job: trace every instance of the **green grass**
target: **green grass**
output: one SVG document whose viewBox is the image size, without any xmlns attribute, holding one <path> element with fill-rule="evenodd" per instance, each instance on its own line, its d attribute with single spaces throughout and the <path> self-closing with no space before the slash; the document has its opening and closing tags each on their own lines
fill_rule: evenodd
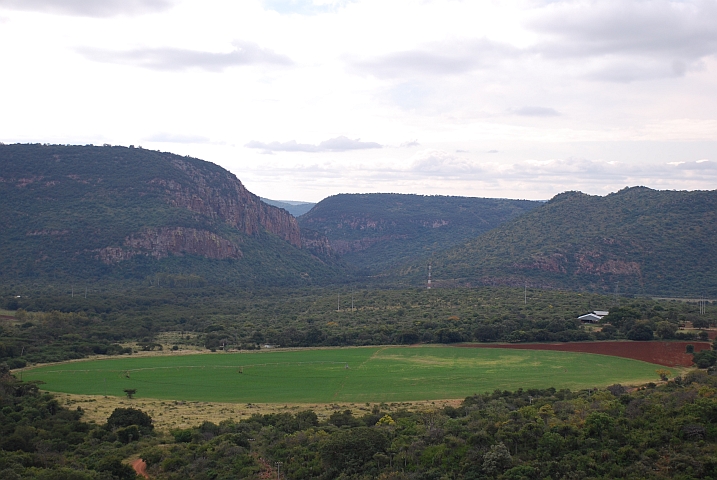
<svg viewBox="0 0 717 480">
<path fill-rule="evenodd" d="M 279 403 L 304 403 L 410 401 L 459 398 L 496 389 L 507 390 L 554 387 L 575 389 L 604 386 L 616 383 L 631 384 L 657 380 L 656 369 L 660 366 L 634 360 L 598 355 L 564 352 L 423 346 L 419 347 L 384 347 L 189 355 L 177 355 L 85 361 L 38 367 L 24 372 L 24 380 L 44 380 L 43 390 L 67 393 L 122 396 L 124 389 L 135 388 L 139 397 L 196 401 Z"/>
</svg>

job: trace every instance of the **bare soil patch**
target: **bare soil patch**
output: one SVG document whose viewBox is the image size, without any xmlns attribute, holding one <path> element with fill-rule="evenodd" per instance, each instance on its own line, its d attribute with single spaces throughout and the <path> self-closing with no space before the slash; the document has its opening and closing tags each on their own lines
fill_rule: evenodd
<svg viewBox="0 0 717 480">
<path fill-rule="evenodd" d="M 519 344 L 464 344 L 456 346 L 471 348 L 498 348 L 528 350 L 543 350 L 573 352 L 599 354 L 639 360 L 670 367 L 688 367 L 693 364 L 692 355 L 686 353 L 686 345 L 693 345 L 695 352 L 711 349 L 711 344 L 707 342 L 686 342 L 682 341 L 668 342 L 647 341 L 643 342 L 637 341 L 603 341 L 601 342 L 547 343 Z"/>
<path fill-rule="evenodd" d="M 131 463 L 132 468 L 135 470 L 136 474 L 145 478 L 150 478 L 146 471 L 147 466 L 145 462 L 140 458 L 133 460 Z"/>
</svg>

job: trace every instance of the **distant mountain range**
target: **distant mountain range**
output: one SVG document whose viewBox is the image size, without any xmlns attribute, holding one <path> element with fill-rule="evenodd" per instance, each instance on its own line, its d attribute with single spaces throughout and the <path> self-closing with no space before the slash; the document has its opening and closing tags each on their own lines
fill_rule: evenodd
<svg viewBox="0 0 717 480">
<path fill-rule="evenodd" d="M 316 231 L 328 238 L 332 251 L 344 261 L 361 272 L 375 274 L 411 258 L 422 257 L 446 250 L 476 237 L 539 206 L 541 202 L 517 200 L 445 196 L 434 196 L 395 194 L 342 194 L 328 197 L 298 219 L 302 229 Z"/>
<path fill-rule="evenodd" d="M 0 278 L 8 279 L 109 278 L 145 278 L 162 273 L 213 281 L 247 284 L 308 284 L 333 278 L 337 269 L 308 252 L 296 219 L 286 211 L 267 204 L 248 191 L 234 175 L 214 164 L 197 159 L 136 148 L 39 145 L 0 145 Z"/>
<path fill-rule="evenodd" d="M 312 209 L 316 204 L 316 203 L 298 201 L 277 200 L 273 200 L 261 197 L 260 197 L 263 202 L 276 207 L 282 208 L 288 212 L 295 217 L 297 217 L 306 213 Z"/>
<path fill-rule="evenodd" d="M 430 262 L 435 286 L 508 285 L 673 296 L 717 296 L 717 191 L 657 191 L 642 187 L 629 188 L 604 197 L 568 191 L 547 202 L 462 197 L 389 194 L 347 194 L 328 197 L 296 219 L 286 207 L 310 208 L 309 202 L 264 202 L 246 189 L 235 175 L 207 161 L 138 148 L 38 145 L 0 145 L 0 279 L 4 282 L 145 281 L 187 285 L 224 284 L 278 286 L 324 285 L 353 280 L 398 285 L 425 286 L 427 266 Z"/>
<path fill-rule="evenodd" d="M 717 191 L 658 191 L 636 186 L 603 197 L 574 192 L 564 193 L 523 215 L 459 246 L 434 256 L 431 261 L 434 282 L 438 285 L 506 285 L 590 290 L 594 291 L 681 296 L 717 295 Z M 424 283 L 428 256 L 395 270 L 396 277 L 418 284 Z"/>
</svg>

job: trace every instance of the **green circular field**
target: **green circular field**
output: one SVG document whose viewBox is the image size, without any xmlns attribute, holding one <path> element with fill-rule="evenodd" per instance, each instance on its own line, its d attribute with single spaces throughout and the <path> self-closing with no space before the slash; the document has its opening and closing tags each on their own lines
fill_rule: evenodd
<svg viewBox="0 0 717 480">
<path fill-rule="evenodd" d="M 639 361 L 600 355 L 566 352 L 421 346 L 417 347 L 383 347 L 186 355 L 170 354 L 155 357 L 121 358 L 75 362 L 33 368 L 23 373 L 23 380 L 42 380 L 44 390 L 66 393 L 123 396 L 123 389 L 137 389 L 137 397 L 197 401 L 273 403 L 388 402 L 459 398 L 488 391 L 554 387 L 575 389 L 605 386 L 616 383 L 632 384 L 657 380 L 656 369 L 664 367 Z"/>
</svg>

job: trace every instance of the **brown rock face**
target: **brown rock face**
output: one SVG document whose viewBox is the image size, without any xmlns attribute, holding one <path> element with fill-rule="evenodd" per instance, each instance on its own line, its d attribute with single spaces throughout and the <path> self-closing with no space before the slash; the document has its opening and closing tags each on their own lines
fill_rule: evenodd
<svg viewBox="0 0 717 480">
<path fill-rule="evenodd" d="M 333 255 L 334 252 L 331 244 L 328 238 L 320 233 L 313 230 L 302 229 L 301 231 L 302 247 L 313 254 L 325 257 Z"/>
<path fill-rule="evenodd" d="M 97 251 L 97 258 L 107 264 L 111 264 L 126 260 L 138 255 L 151 256 L 158 259 L 164 258 L 170 255 L 179 255 L 190 254 L 199 255 L 214 259 L 241 259 L 242 253 L 238 247 L 228 240 L 208 231 L 177 227 L 172 228 L 150 229 L 134 234 L 126 238 L 124 242 L 124 247 L 107 247 Z"/>
<path fill-rule="evenodd" d="M 302 244 L 299 226 L 295 218 L 284 210 L 265 204 L 255 195 L 249 192 L 234 175 L 222 169 L 199 169 L 190 163 L 177 159 L 172 159 L 174 166 L 188 174 L 192 180 L 192 185 L 185 185 L 160 178 L 153 179 L 149 183 L 163 190 L 173 206 L 182 207 L 209 217 L 223 221 L 248 235 L 256 235 L 262 228 L 276 235 L 297 247 L 301 248 Z"/>
</svg>

